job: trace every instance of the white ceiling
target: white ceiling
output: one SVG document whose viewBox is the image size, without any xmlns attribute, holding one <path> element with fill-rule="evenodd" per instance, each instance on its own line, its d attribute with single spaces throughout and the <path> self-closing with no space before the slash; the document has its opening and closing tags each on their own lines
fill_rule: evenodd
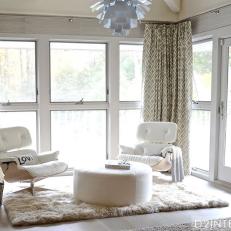
<svg viewBox="0 0 231 231">
<path fill-rule="evenodd" d="M 98 0 L 0 0 L 0 13 L 7 14 L 19 14 L 42 15 L 72 16 L 81 17 L 94 17 L 94 16 L 88 7 Z M 170 10 L 165 1 L 170 7 L 175 5 L 175 2 L 179 2 L 179 0 L 152 0 L 152 4 L 150 12 L 146 16 L 145 20 L 168 21 L 175 21 L 205 12 L 218 7 L 230 4 L 230 0 L 182 0 L 180 13 L 173 12 L 175 9 Z"/>
<path fill-rule="evenodd" d="M 9 14 L 21 14 L 44 15 L 49 15 L 66 16 L 89 17 L 96 17 L 91 11 L 89 7 L 98 0 L 0 0 L 0 13 Z M 169 9 L 166 5 L 163 0 L 153 0 L 153 4 L 152 4 L 150 12 L 146 16 L 146 20 L 161 20 L 177 21 L 177 15 L 169 10 Z"/>
</svg>

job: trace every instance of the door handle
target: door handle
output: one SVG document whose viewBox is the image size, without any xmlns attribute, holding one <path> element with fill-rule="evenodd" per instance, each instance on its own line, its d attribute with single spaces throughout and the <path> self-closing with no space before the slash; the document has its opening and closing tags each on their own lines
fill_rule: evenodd
<svg viewBox="0 0 231 231">
<path fill-rule="evenodd" d="M 224 118 L 224 104 L 223 100 L 220 104 L 219 109 L 219 113 L 221 117 L 222 121 Z"/>
</svg>

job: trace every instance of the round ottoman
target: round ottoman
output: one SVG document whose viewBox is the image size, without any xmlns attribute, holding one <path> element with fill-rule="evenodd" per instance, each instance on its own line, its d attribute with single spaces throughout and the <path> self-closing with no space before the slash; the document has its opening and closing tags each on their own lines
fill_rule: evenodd
<svg viewBox="0 0 231 231">
<path fill-rule="evenodd" d="M 74 170 L 74 197 L 77 202 L 81 201 L 93 204 L 103 205 L 110 206 L 126 206 L 132 204 L 147 202 L 151 199 L 152 195 L 152 169 L 148 165 L 141 163 L 134 162 L 130 162 L 131 166 L 130 170 L 113 169 L 109 169 L 105 168 L 104 164 L 92 167 L 79 168 Z"/>
</svg>

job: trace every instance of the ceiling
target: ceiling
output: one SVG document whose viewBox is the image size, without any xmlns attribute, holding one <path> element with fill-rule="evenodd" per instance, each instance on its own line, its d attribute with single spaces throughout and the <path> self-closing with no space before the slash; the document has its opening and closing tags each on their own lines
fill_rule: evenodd
<svg viewBox="0 0 231 231">
<path fill-rule="evenodd" d="M 0 0 L 0 14 L 18 14 L 41 15 L 71 16 L 82 17 L 95 17 L 89 8 L 89 6 L 98 0 L 32 0 Z M 152 4 L 151 9 L 147 14 L 145 20 L 163 21 L 176 21 L 199 14 L 222 6 L 230 4 L 230 0 L 166 0 L 152 0 Z M 180 12 L 176 12 L 177 3 L 180 7 Z"/>
</svg>

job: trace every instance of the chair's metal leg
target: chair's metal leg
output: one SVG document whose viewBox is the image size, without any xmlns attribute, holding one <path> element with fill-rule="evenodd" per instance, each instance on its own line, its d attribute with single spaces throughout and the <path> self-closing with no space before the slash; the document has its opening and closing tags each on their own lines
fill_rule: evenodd
<svg viewBox="0 0 231 231">
<path fill-rule="evenodd" d="M 35 191 L 34 186 L 34 182 L 32 180 L 30 184 L 31 188 L 31 193 L 34 197 Z"/>
<path fill-rule="evenodd" d="M 2 182 L 0 182 L 0 208 L 2 204 L 3 193 L 4 187 L 4 181 Z"/>
</svg>

